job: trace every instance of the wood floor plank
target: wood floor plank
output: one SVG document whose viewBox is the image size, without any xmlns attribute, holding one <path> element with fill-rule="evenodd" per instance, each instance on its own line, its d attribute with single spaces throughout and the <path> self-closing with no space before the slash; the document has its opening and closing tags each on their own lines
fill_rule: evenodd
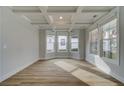
<svg viewBox="0 0 124 93">
<path fill-rule="evenodd" d="M 64 62 L 64 65 L 67 65 L 67 67 L 74 68 L 74 67 L 79 68 L 85 71 L 93 74 L 98 77 L 100 77 L 109 80 L 114 83 L 113 86 L 116 82 L 116 85 L 124 85 L 120 82 L 112 77 L 104 73 L 94 66 L 86 62 L 80 61 L 69 59 L 51 59 L 53 60 L 43 61 L 39 61 L 35 63 L 23 70 L 6 80 L 0 83 L 1 86 L 5 85 L 6 86 L 38 86 L 87 86 L 91 84 L 87 83 L 85 82 L 87 81 L 83 81 L 77 77 L 72 74 L 71 73 L 73 72 L 69 72 L 61 68 L 61 66 L 57 66 L 56 63 L 62 61 L 60 62 Z M 103 85 L 113 85 L 109 83 L 111 82 L 106 82 L 104 83 L 101 78 L 101 83 L 99 78 L 99 83 L 101 86 L 103 82 Z M 94 85 L 95 85 L 96 77 L 93 81 L 93 77 L 91 80 Z M 78 74 L 77 71 L 75 75 Z M 70 63 L 70 67 L 69 65 Z M 82 74 L 81 76 L 83 76 Z M 65 64 L 66 63 L 68 64 Z"/>
</svg>

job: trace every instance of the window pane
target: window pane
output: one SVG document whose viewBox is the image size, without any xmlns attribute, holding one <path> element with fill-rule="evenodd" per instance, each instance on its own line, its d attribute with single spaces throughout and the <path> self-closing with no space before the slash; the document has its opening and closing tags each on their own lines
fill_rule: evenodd
<svg viewBox="0 0 124 93">
<path fill-rule="evenodd" d="M 54 38 L 55 40 L 54 36 L 48 35 L 47 38 L 47 52 L 54 52 Z"/>
<path fill-rule="evenodd" d="M 58 36 L 58 50 L 61 51 L 66 51 L 67 47 L 67 36 Z"/>
<path fill-rule="evenodd" d="M 112 39 L 111 42 L 111 46 L 112 50 L 111 48 L 112 55 L 112 59 L 116 59 L 117 57 L 117 39 Z"/>
<path fill-rule="evenodd" d="M 95 54 L 97 54 L 98 49 L 97 45 L 98 47 L 98 29 L 96 29 L 90 32 L 90 53 Z"/>
<path fill-rule="evenodd" d="M 78 47 L 79 41 L 78 40 L 78 36 L 72 36 L 71 39 L 71 51 L 78 51 Z"/>
<path fill-rule="evenodd" d="M 110 44 L 110 40 L 103 40 L 103 53 L 104 57 L 106 57 L 111 58 L 111 53 Z"/>
<path fill-rule="evenodd" d="M 117 27 L 116 29 L 117 25 L 117 19 L 116 19 L 112 20 L 112 21 L 108 23 L 103 26 L 103 56 L 111 59 L 116 59 L 117 57 Z"/>
<path fill-rule="evenodd" d="M 110 38 L 109 33 L 109 31 L 104 31 L 103 34 L 103 39 L 109 39 Z"/>
</svg>

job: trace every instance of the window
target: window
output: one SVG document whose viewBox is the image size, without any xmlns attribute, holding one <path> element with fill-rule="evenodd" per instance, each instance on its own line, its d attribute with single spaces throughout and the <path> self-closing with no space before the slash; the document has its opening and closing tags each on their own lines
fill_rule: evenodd
<svg viewBox="0 0 124 93">
<path fill-rule="evenodd" d="M 104 25 L 103 24 L 102 31 L 102 53 L 103 57 L 105 57 L 111 59 L 117 59 L 117 19 L 115 19 L 113 20 L 108 23 Z"/>
<path fill-rule="evenodd" d="M 78 36 L 72 36 L 71 39 L 71 51 L 78 51 L 79 43 Z"/>
<path fill-rule="evenodd" d="M 47 38 L 47 52 L 49 53 L 50 52 L 54 52 L 54 48 L 55 36 L 51 35 L 48 35 Z"/>
<path fill-rule="evenodd" d="M 58 36 L 58 50 L 61 51 L 66 51 L 67 49 L 67 36 Z"/>
<path fill-rule="evenodd" d="M 96 29 L 92 31 L 89 33 L 90 37 L 89 35 L 90 39 L 90 53 L 93 54 L 98 54 L 98 29 Z"/>
</svg>

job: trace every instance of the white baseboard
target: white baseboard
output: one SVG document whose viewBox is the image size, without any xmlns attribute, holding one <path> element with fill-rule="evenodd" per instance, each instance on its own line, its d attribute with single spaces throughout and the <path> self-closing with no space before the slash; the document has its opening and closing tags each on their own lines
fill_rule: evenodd
<svg viewBox="0 0 124 93">
<path fill-rule="evenodd" d="M 1 82 L 7 79 L 20 71 L 31 65 L 39 60 L 39 57 L 38 59 L 31 62 L 32 63 L 24 64 L 26 65 L 19 67 L 21 68 L 17 68 L 10 72 L 6 74 L 0 78 L 0 82 Z"/>
<path fill-rule="evenodd" d="M 83 61 L 85 59 L 81 58 L 78 58 L 70 57 L 70 59 L 78 60 Z"/>
<path fill-rule="evenodd" d="M 105 73 L 113 77 L 123 83 L 124 83 L 124 78 L 120 76 L 116 75 L 118 74 L 112 73 L 114 72 L 108 73 L 110 72 L 104 69 L 102 69 L 98 66 L 94 64 L 88 60 L 86 58 L 86 61 L 94 65 Z"/>
<path fill-rule="evenodd" d="M 40 60 L 44 60 L 57 59 L 70 59 L 79 60 L 83 60 L 84 62 L 84 59 L 80 58 L 67 57 L 54 57 L 50 58 L 40 58 Z"/>
<path fill-rule="evenodd" d="M 124 78 L 117 75 L 118 74 L 112 73 L 114 72 L 109 73 L 109 71 L 102 69 L 99 67 L 95 65 L 95 66 L 101 70 L 105 73 L 113 77 L 123 83 L 124 83 Z M 93 63 L 93 65 L 94 65 L 94 64 Z"/>
<path fill-rule="evenodd" d="M 110 75 L 118 80 L 123 83 L 124 83 L 124 78 L 115 74 L 116 73 L 111 73 Z"/>
<path fill-rule="evenodd" d="M 38 60 L 45 60 L 56 59 L 55 57 L 50 57 L 52 58 L 41 58 Z"/>
</svg>

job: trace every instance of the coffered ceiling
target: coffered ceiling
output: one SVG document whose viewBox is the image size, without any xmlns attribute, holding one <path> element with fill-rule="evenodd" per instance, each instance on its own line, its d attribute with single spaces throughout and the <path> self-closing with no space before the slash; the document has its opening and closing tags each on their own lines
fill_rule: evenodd
<svg viewBox="0 0 124 93">
<path fill-rule="evenodd" d="M 89 26 L 102 17 L 112 10 L 115 7 L 113 6 L 14 6 L 10 8 L 13 10 L 14 14 L 15 13 L 20 16 L 21 16 L 27 20 L 34 26 L 40 27 L 38 28 L 41 29 L 46 29 L 61 30 L 65 30 L 70 31 L 74 29 L 87 29 Z"/>
</svg>

